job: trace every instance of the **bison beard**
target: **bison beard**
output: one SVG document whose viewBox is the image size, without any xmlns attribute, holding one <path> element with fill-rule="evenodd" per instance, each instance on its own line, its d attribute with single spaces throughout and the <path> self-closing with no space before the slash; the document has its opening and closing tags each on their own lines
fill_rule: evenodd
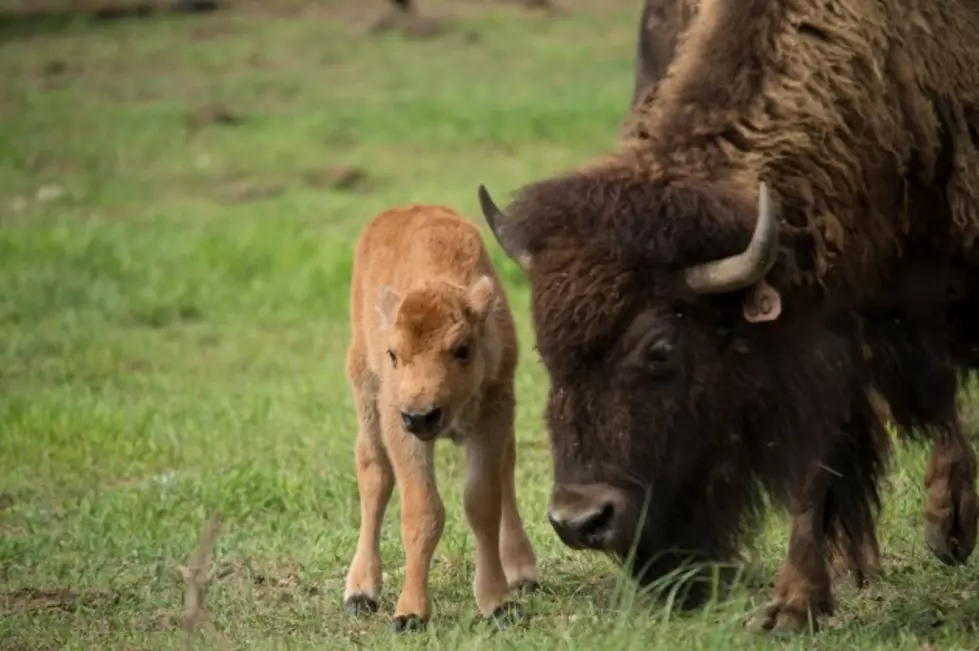
<svg viewBox="0 0 979 651">
<path fill-rule="evenodd" d="M 834 551 L 856 570 L 872 570 L 878 559 L 874 519 L 889 440 L 873 395 L 880 396 L 904 436 L 921 431 L 934 441 L 927 475 L 926 540 L 944 562 L 963 563 L 976 543 L 976 454 L 961 434 L 955 407 L 956 372 L 976 365 L 979 288 L 979 171 L 971 133 L 979 128 L 979 16 L 962 1 L 928 5 L 896 0 L 874 4 L 700 0 L 666 73 L 640 96 L 620 154 L 590 168 L 524 187 L 504 214 L 481 189 L 483 212 L 499 242 L 529 277 L 538 350 L 552 380 L 547 412 L 556 479 L 549 517 L 566 544 L 624 554 L 635 538 L 638 577 L 649 582 L 685 559 L 731 560 L 767 495 L 793 513 L 789 548 L 770 602 L 756 624 L 799 631 L 813 617 L 834 611 L 827 560 Z M 776 246 L 764 247 L 766 188 L 770 183 L 778 209 Z M 917 287 L 935 267 L 946 280 Z"/>
</svg>

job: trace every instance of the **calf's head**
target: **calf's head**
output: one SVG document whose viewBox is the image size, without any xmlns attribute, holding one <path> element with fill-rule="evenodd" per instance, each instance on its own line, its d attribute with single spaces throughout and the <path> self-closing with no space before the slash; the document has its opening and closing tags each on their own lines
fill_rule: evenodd
<svg viewBox="0 0 979 651">
<path fill-rule="evenodd" d="M 385 380 L 384 384 L 385 398 L 396 410 L 406 431 L 425 441 L 432 440 L 451 428 L 460 413 L 479 390 L 494 354 L 487 321 L 497 299 L 493 279 L 486 275 L 478 277 L 469 287 L 460 287 L 440 279 L 431 279 L 420 282 L 402 295 L 387 285 L 381 287 L 377 304 L 384 348 Z"/>
<path fill-rule="evenodd" d="M 762 280 L 777 258 L 777 218 L 767 188 L 695 181 L 657 182 L 622 172 L 590 172 L 556 178 L 525 187 L 504 213 L 481 186 L 479 193 L 484 215 L 501 246 L 529 278 L 537 348 L 551 380 L 545 416 L 551 442 L 555 479 L 548 516 L 559 537 L 570 547 L 598 549 L 620 556 L 635 551 L 635 571 L 647 581 L 674 569 L 681 559 L 725 560 L 733 554 L 740 517 L 758 494 L 742 471 L 756 463 L 750 456 L 765 453 L 746 436 L 762 391 L 748 351 L 764 333 L 761 323 L 775 320 L 781 312 L 780 294 Z"/>
</svg>

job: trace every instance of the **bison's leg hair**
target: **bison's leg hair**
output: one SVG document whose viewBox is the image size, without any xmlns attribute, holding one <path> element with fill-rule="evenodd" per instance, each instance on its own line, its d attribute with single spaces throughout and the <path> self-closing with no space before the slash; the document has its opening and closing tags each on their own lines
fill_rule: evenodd
<svg viewBox="0 0 979 651">
<path fill-rule="evenodd" d="M 437 489 L 434 456 L 434 442 L 424 442 L 405 432 L 393 410 L 386 410 L 382 415 L 382 428 L 387 449 L 396 475 L 402 502 L 402 538 L 406 560 L 406 571 L 404 584 L 396 606 L 392 630 L 399 633 L 423 629 L 431 616 L 431 601 L 428 582 L 432 557 L 443 532 L 445 517 L 444 506 Z"/>
<path fill-rule="evenodd" d="M 832 594 L 831 582 L 827 560 L 827 543 L 824 525 L 824 515 L 827 491 L 825 482 L 814 478 L 806 483 L 804 497 L 793 504 L 788 552 L 777 576 L 771 601 L 746 625 L 753 631 L 770 630 L 796 632 L 818 628 L 817 620 L 822 615 L 832 615 L 835 606 Z"/>
<path fill-rule="evenodd" d="M 922 429 L 931 437 L 932 449 L 925 476 L 926 497 L 924 533 L 926 542 L 936 556 L 947 564 L 964 563 L 975 548 L 979 505 L 976 489 L 977 464 L 975 450 L 962 433 L 957 413 L 956 396 L 958 383 L 950 347 L 943 325 L 922 324 L 906 318 L 894 318 L 871 318 L 865 322 L 865 332 L 874 352 L 870 358 L 874 373 L 874 382 L 887 405 L 891 417 L 903 436 L 914 438 Z"/>
<path fill-rule="evenodd" d="M 369 614 L 377 611 L 382 581 L 382 562 L 380 554 L 380 535 L 384 513 L 393 491 L 395 477 L 382 443 L 375 396 L 369 385 L 368 373 L 352 348 L 352 352 L 348 359 L 348 372 L 358 417 L 358 429 L 355 447 L 355 466 L 360 499 L 360 527 L 357 548 L 347 575 L 343 609 L 350 614 Z"/>
<path fill-rule="evenodd" d="M 976 491 L 977 461 L 974 449 L 962 433 L 957 417 L 953 416 L 949 425 L 928 427 L 932 434 L 932 449 L 925 475 L 926 496 L 924 533 L 927 544 L 934 554 L 944 563 L 954 565 L 965 563 L 976 545 L 979 504 Z"/>
<path fill-rule="evenodd" d="M 532 591 L 539 587 L 539 573 L 535 554 L 531 543 L 526 533 L 518 508 L 515 483 L 516 447 L 513 425 L 514 402 L 511 395 L 499 401 L 504 404 L 493 415 L 500 420 L 500 434 L 505 436 L 506 446 L 503 456 L 502 481 L 502 516 L 500 530 L 499 550 L 508 584 L 512 590 L 523 590 Z"/>
<path fill-rule="evenodd" d="M 875 531 L 871 522 L 869 527 L 865 532 L 856 549 L 856 557 L 839 548 L 834 550 L 832 560 L 833 573 L 838 577 L 851 575 L 858 588 L 863 588 L 870 582 L 876 581 L 881 576 L 881 567 L 879 546 Z"/>
<path fill-rule="evenodd" d="M 509 601 L 509 588 L 500 553 L 500 538 L 502 515 L 504 467 L 506 446 L 506 429 L 500 430 L 498 419 L 484 418 L 476 432 L 465 443 L 467 465 L 464 498 L 465 513 L 475 540 L 475 574 L 473 586 L 477 607 L 484 617 L 508 618 L 513 605 Z"/>
</svg>

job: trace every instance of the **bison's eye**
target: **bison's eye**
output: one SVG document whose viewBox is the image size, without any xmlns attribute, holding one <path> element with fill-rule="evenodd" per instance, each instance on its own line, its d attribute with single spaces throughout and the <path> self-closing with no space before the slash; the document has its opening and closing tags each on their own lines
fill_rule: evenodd
<svg viewBox="0 0 979 651">
<path fill-rule="evenodd" d="M 387 352 L 388 357 L 391 363 L 394 368 L 397 368 L 397 358 L 394 352 L 390 349 L 388 349 Z"/>
<path fill-rule="evenodd" d="M 675 347 L 672 341 L 667 338 L 659 338 L 649 346 L 646 353 L 646 357 L 649 363 L 653 365 L 660 365 L 671 361 L 674 353 Z"/>
<path fill-rule="evenodd" d="M 470 347 L 466 344 L 462 344 L 455 347 L 452 352 L 453 357 L 458 360 L 464 362 L 468 360 L 470 356 Z"/>
</svg>

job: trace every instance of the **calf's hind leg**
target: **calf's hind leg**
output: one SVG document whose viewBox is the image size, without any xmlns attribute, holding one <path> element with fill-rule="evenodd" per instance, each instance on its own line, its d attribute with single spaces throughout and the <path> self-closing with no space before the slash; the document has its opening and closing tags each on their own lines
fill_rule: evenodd
<svg viewBox="0 0 979 651">
<path fill-rule="evenodd" d="M 429 588 L 429 575 L 432 558 L 443 533 L 445 518 L 444 506 L 437 489 L 434 459 L 434 442 L 424 442 L 405 432 L 394 415 L 385 413 L 382 417 L 382 427 L 386 445 L 397 480 L 402 500 L 402 537 L 406 560 L 405 581 L 397 603 L 391 627 L 393 632 L 400 633 L 423 629 L 431 616 L 431 600 Z"/>
<path fill-rule="evenodd" d="M 503 503 L 505 467 L 508 460 L 507 447 L 510 443 L 507 427 L 498 414 L 490 414 L 481 420 L 479 428 L 465 442 L 467 466 L 464 501 L 466 516 L 475 540 L 475 574 L 473 588 L 478 609 L 484 617 L 493 617 L 504 623 L 521 617 L 522 613 L 517 605 L 509 601 L 509 587 L 501 556 L 501 526 L 504 515 Z"/>
<path fill-rule="evenodd" d="M 526 533 L 518 508 L 515 483 L 516 443 L 512 425 L 514 408 L 512 398 L 507 398 L 500 401 L 506 403 L 496 415 L 500 425 L 499 435 L 505 438 L 505 450 L 502 456 L 502 515 L 500 529 L 499 551 L 507 581 L 511 590 L 525 590 L 530 593 L 538 588 L 540 580 L 536 557 L 531 543 Z"/>
</svg>

